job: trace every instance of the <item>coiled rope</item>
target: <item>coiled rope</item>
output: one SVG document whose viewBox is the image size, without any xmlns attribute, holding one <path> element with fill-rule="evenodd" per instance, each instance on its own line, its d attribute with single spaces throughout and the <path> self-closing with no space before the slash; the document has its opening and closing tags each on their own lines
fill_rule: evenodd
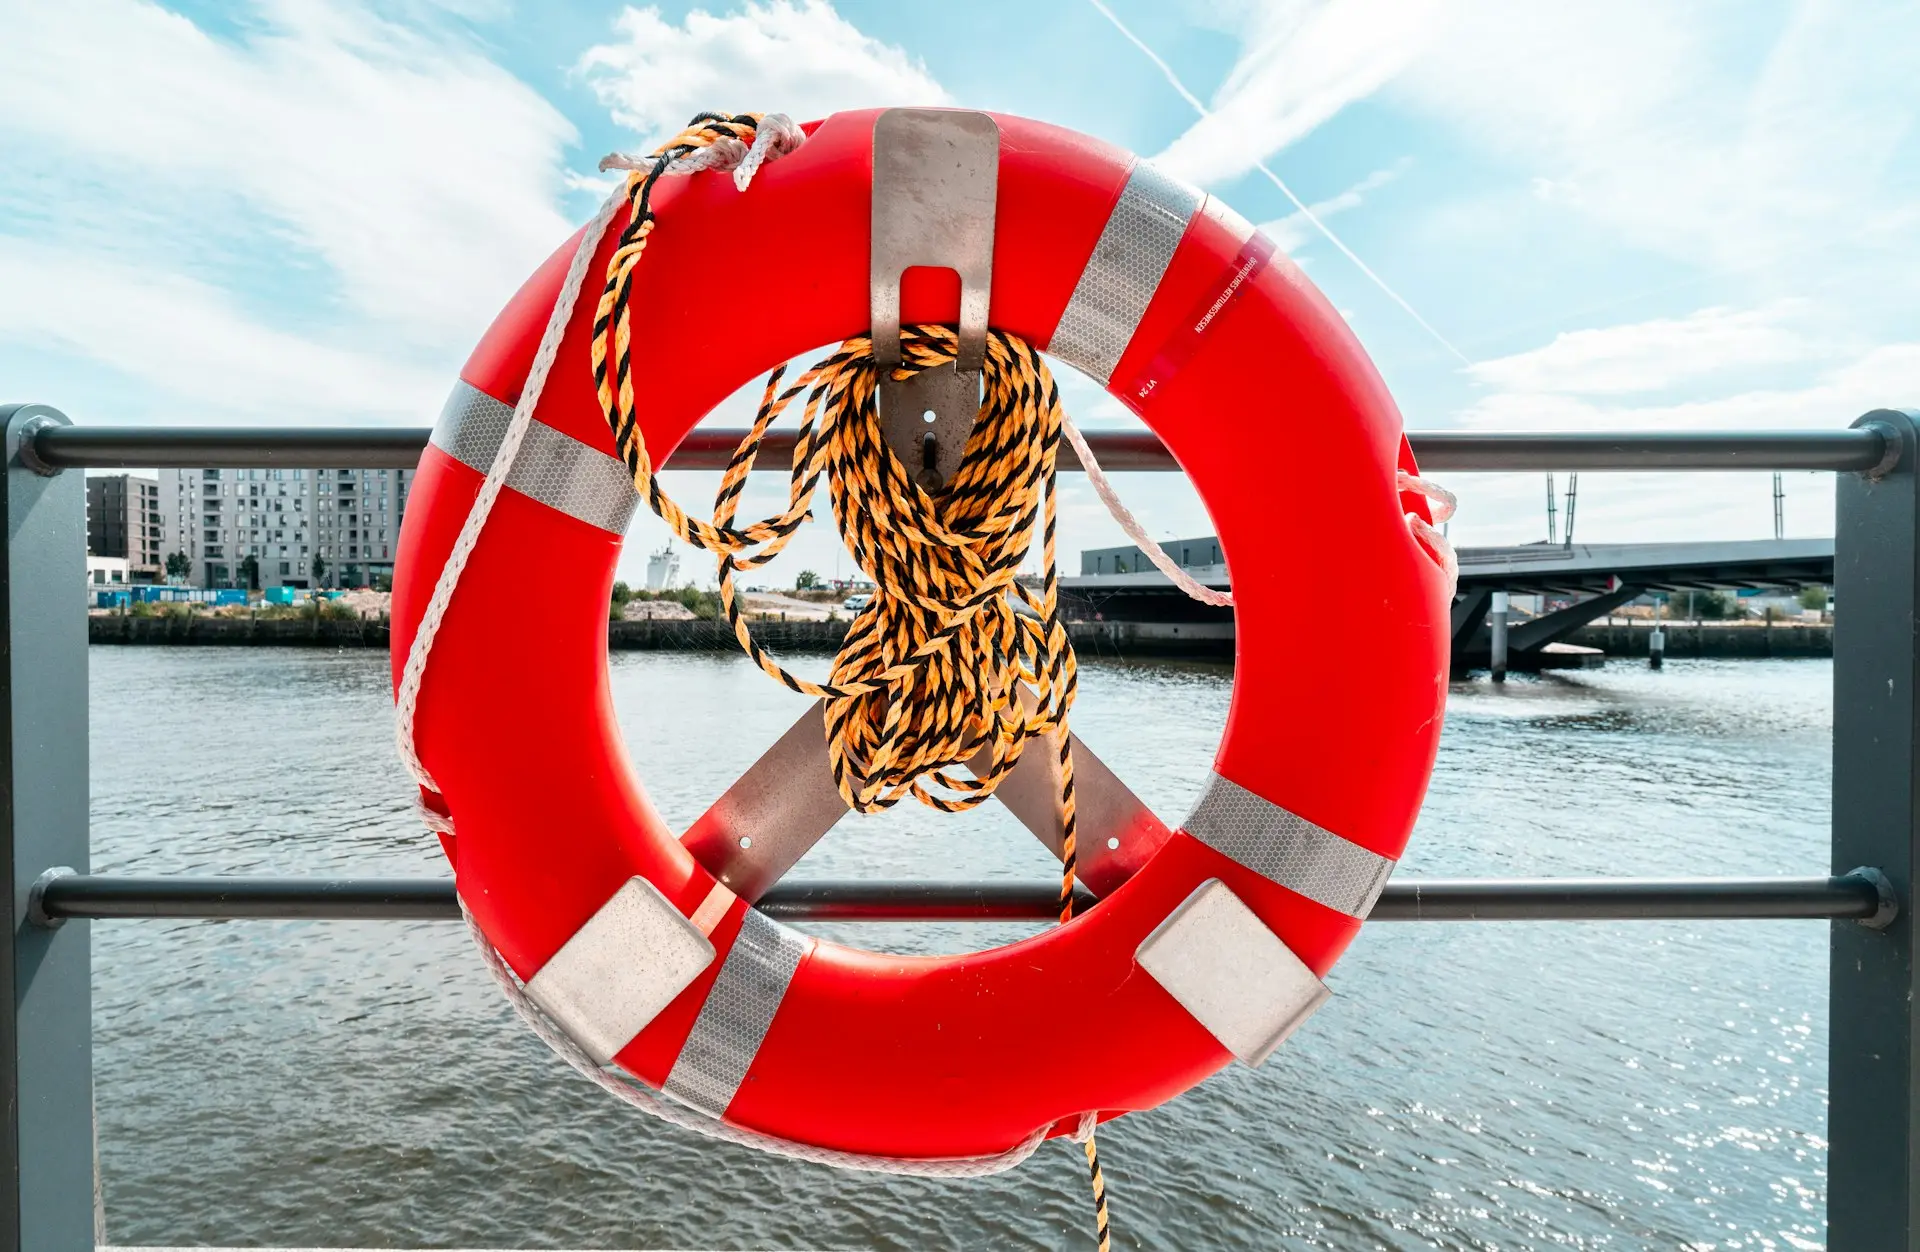
<svg viewBox="0 0 1920 1252">
<path fill-rule="evenodd" d="M 853 337 L 782 390 L 783 366 L 771 372 L 753 423 L 722 474 L 711 523 L 691 517 L 660 485 L 637 417 L 631 336 L 633 278 L 656 222 L 650 195 L 669 164 L 721 143 L 744 144 L 756 131 L 758 116 L 701 114 L 627 178 L 629 217 L 610 259 L 595 316 L 591 358 L 599 403 L 638 493 L 681 540 L 716 555 L 721 603 L 741 647 L 763 671 L 791 690 L 823 699 L 831 767 L 842 797 L 856 812 L 877 812 L 908 796 L 947 813 L 983 804 L 1016 765 L 1029 739 L 1057 735 L 1063 839 L 1060 922 L 1072 920 L 1077 863 L 1077 824 L 1068 718 L 1078 679 L 1073 650 L 1057 608 L 1057 451 L 1063 416 L 1056 384 L 1037 350 L 1017 336 L 990 330 L 982 373 L 982 400 L 960 466 L 937 498 L 924 490 L 894 457 L 883 436 L 877 400 L 881 372 L 868 337 Z M 840 532 L 877 589 L 850 627 L 826 684 L 800 678 L 778 664 L 755 641 L 735 595 L 734 575 L 770 562 L 804 522 L 823 472 Z M 735 526 L 739 497 L 768 427 L 804 392 L 786 508 L 775 516 Z M 955 359 L 958 336 L 946 326 L 903 327 L 897 381 Z M 1109 1209 L 1091 1121 L 1082 1121 L 1101 1252 L 1110 1249 Z M 1038 596 L 1017 581 L 1037 523 L 1042 536 L 1042 582 Z M 984 773 L 959 774 L 983 749 L 989 754 Z"/>
</svg>

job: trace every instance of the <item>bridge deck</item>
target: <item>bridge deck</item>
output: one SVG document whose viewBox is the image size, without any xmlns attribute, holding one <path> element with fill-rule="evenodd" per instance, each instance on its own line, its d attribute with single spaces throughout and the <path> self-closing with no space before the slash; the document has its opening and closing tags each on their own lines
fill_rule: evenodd
<svg viewBox="0 0 1920 1252">
<path fill-rule="evenodd" d="M 1831 583 L 1834 567 L 1834 540 L 1830 538 L 1625 544 L 1530 545 L 1458 549 L 1461 590 L 1503 590 L 1519 594 L 1600 592 L 1624 583 L 1650 590 L 1786 587 Z M 1083 596 L 1124 598 L 1180 594 L 1158 570 L 1137 573 L 1068 576 L 1061 579 L 1062 591 Z M 1230 585 L 1225 566 L 1190 570 L 1201 583 L 1224 590 Z"/>
</svg>

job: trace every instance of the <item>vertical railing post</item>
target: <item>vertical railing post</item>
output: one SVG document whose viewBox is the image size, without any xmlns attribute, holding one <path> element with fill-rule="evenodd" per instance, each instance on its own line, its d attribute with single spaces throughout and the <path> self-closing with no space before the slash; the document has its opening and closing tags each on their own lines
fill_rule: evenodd
<svg viewBox="0 0 1920 1252">
<path fill-rule="evenodd" d="M 1920 711 L 1920 485 L 1920 415 L 1883 409 L 1856 422 L 1884 427 L 1890 454 L 1874 472 L 1838 476 L 1836 523 L 1832 847 L 1836 873 L 1869 866 L 1882 872 L 1901 909 L 1877 930 L 1854 922 L 1835 922 L 1831 939 L 1828 1204 L 1828 1247 L 1835 1252 L 1913 1252 L 1920 1247 L 1920 1125 L 1916 1105 L 1920 1002 L 1914 958 L 1915 919 L 1910 904 L 1920 833 Z"/>
<path fill-rule="evenodd" d="M 34 883 L 51 868 L 86 869 L 88 850 L 88 753 L 84 485 L 81 472 L 38 473 L 30 442 L 33 429 L 68 419 L 44 406 L 2 406 L 6 540 L 0 547 L 0 839 L 4 839 L 8 916 L 0 972 L 8 985 L 0 1006 L 0 1090 L 5 1122 L 0 1151 L 0 1251 L 63 1252 L 93 1248 L 93 1192 L 90 947 L 85 923 L 49 927 L 34 918 Z"/>
</svg>

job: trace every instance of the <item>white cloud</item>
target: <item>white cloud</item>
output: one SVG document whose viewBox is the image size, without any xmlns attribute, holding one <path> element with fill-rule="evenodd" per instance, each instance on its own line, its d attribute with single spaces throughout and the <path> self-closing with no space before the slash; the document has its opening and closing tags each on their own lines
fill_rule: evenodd
<svg viewBox="0 0 1920 1252">
<path fill-rule="evenodd" d="M 1425 51 L 1435 37 L 1444 7 L 1436 0 L 1279 0 L 1270 4 L 1245 8 L 1241 55 L 1210 103 L 1214 115 L 1195 124 L 1154 160 L 1170 170 L 1202 184 L 1226 181 L 1252 170 L 1257 163 L 1314 130 L 1352 102 L 1371 96 Z"/>
<path fill-rule="evenodd" d="M 1473 364 L 1466 372 L 1478 382 L 1509 392 L 1612 394 L 1656 391 L 1735 371 L 1805 362 L 1821 355 L 1823 347 L 1806 326 L 1815 320 L 1806 301 L 1781 300 L 1753 309 L 1706 308 L 1682 318 L 1656 319 L 1611 327 L 1563 332 L 1542 348 Z"/>
<path fill-rule="evenodd" d="M 236 40 L 218 39 L 183 16 L 134 0 L 66 0 L 9 7 L 5 73 L 0 75 L 0 134 L 13 150 L 15 168 L 37 159 L 47 170 L 37 215 L 51 221 L 47 243 L 146 260 L 176 252 L 231 267 L 228 236 L 273 243 L 267 269 L 252 255 L 245 285 L 272 290 L 278 269 L 303 281 L 316 258 L 340 309 L 392 338 L 445 347 L 469 343 L 532 268 L 571 228 L 556 206 L 564 147 L 575 138 L 572 126 L 537 93 L 457 40 L 395 25 L 354 7 L 285 0 L 254 16 Z M 126 219 L 107 213 L 103 195 L 134 210 Z"/>
<path fill-rule="evenodd" d="M 1392 166 L 1377 170 L 1336 195 L 1308 205 L 1312 216 L 1324 222 L 1333 217 L 1359 207 L 1369 194 L 1397 178 L 1411 163 L 1409 159 L 1403 159 Z M 1297 252 L 1310 242 L 1323 238 L 1304 212 L 1296 211 L 1283 218 L 1261 224 L 1258 228 L 1282 250 L 1290 254 Z"/>
<path fill-rule="evenodd" d="M 1485 430 L 1720 430 L 1833 428 L 1845 426 L 1866 412 L 1911 397 L 1920 378 L 1920 341 L 1901 341 L 1863 349 L 1823 339 L 1801 328 L 1819 324 L 1813 308 L 1785 302 L 1747 310 L 1709 308 L 1680 319 L 1659 319 L 1566 334 L 1540 350 L 1479 364 L 1471 373 L 1494 389 L 1453 414 L 1450 425 Z M 1697 473 L 1682 475 L 1582 474 L 1578 534 L 1588 540 L 1657 541 L 1681 538 L 1754 538 L 1772 533 L 1770 474 Z M 1531 475 L 1447 475 L 1445 484 L 1460 492 L 1463 504 L 1452 537 L 1465 544 L 1523 542 L 1544 536 L 1541 478 Z M 1832 533 L 1833 475 L 1787 475 L 1787 534 L 1810 535 Z M 1776 353 L 1785 354 L 1794 382 L 1763 385 L 1754 378 Z M 1706 394 L 1676 398 L 1689 382 Z"/>
<path fill-rule="evenodd" d="M 253 319 L 221 291 L 183 276 L 152 272 L 131 265 L 33 247 L 0 237 L 0 291 L 32 293 L 31 299 L 0 300 L 0 336 L 90 359 L 187 403 L 193 421 L 205 421 L 208 413 L 273 421 L 295 418 L 340 423 L 376 417 L 418 422 L 434 412 L 450 384 L 447 374 L 375 353 L 289 333 Z"/>
<path fill-rule="evenodd" d="M 621 41 L 591 47 L 578 66 L 616 120 L 653 143 L 673 134 L 697 112 L 719 108 L 780 111 L 802 121 L 849 108 L 950 104 L 951 98 L 922 65 L 897 48 L 864 35 L 823 0 L 774 0 L 747 4 L 737 13 L 721 17 L 697 8 L 679 26 L 667 20 L 654 8 L 626 8 L 614 23 Z"/>
<path fill-rule="evenodd" d="M 1445 7 L 1427 0 L 1281 0 L 1232 8 L 1242 43 L 1235 64 L 1213 98 L 1214 118 L 1195 124 L 1158 159 L 1196 181 L 1230 180 L 1305 135 L 1353 102 L 1376 96 L 1455 129 L 1468 144 L 1511 164 L 1537 199 L 1604 222 L 1632 244 L 1723 270 L 1767 263 L 1800 274 L 1850 254 L 1915 245 L 1914 178 L 1896 160 L 1920 110 L 1907 86 L 1920 74 L 1920 9 L 1905 0 L 1785 0 L 1769 5 L 1676 6 L 1665 0 L 1623 0 L 1610 4 L 1541 4 L 1533 0 L 1489 0 Z"/>
<path fill-rule="evenodd" d="M 1831 427 L 1844 425 L 1870 409 L 1910 400 L 1920 381 L 1920 341 L 1888 343 L 1862 352 L 1838 354 L 1823 367 L 1808 372 L 1813 381 L 1797 387 L 1732 387 L 1704 399 L 1628 401 L 1567 391 L 1506 390 L 1483 397 L 1456 414 L 1459 425 L 1486 428 L 1596 429 L 1736 429 L 1742 427 Z"/>
<path fill-rule="evenodd" d="M 1520 167 L 1539 197 L 1603 221 L 1636 245 L 1690 262 L 1729 268 L 1767 258 L 1791 266 L 1898 217 L 1911 196 L 1887 190 L 1890 161 L 1917 112 L 1906 85 L 1920 70 L 1920 10 L 1901 0 L 1867 0 L 1842 6 L 1801 0 L 1777 6 L 1677 6 L 1662 0 L 1627 0 L 1605 5 L 1548 5 L 1504 0 L 1459 8 L 1427 49 L 1387 88 L 1386 96 L 1453 125 L 1469 142 Z"/>
</svg>

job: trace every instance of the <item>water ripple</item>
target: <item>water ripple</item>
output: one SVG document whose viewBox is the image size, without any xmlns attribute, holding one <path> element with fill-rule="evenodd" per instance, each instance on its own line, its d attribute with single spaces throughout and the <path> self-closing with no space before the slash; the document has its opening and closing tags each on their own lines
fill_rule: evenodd
<svg viewBox="0 0 1920 1252">
<path fill-rule="evenodd" d="M 1262 1070 L 1228 1069 L 1177 1102 L 1102 1130 L 1120 1245 L 1152 1247 L 1713 1249 L 1823 1246 L 1826 932 L 1819 923 L 1373 925 L 1329 979 L 1338 998 Z M 117 1242 L 395 1246 L 1084 1247 L 1091 1219 L 1078 1150 L 1053 1144 L 1013 1175 L 961 1184 L 834 1174 L 707 1142 L 626 1113 L 564 1070 L 512 1020 L 454 928 L 441 923 L 143 923 L 95 927 L 96 1075 L 110 1236 Z M 1442 754 L 1408 865 L 1409 874 L 1810 873 L 1827 863 L 1831 668 L 1823 662 L 1673 663 L 1660 675 L 1635 667 L 1453 690 Z M 94 866 L 119 873 L 444 874 L 436 846 L 415 828 L 390 744 L 384 655 L 101 647 L 92 651 Z M 664 816 L 684 826 L 801 711 L 748 666 L 727 657 L 624 653 L 613 660 L 615 698 L 627 741 Z M 1178 820 L 1197 795 L 1225 717 L 1230 676 L 1214 667 L 1087 663 L 1075 726 L 1165 819 Z M 844 825 L 795 871 L 813 877 L 1051 877 L 1053 863 L 1017 825 L 993 808 L 953 820 L 906 808 Z M 910 951 L 954 951 L 1018 936 L 1030 927 L 821 927 L 837 939 Z M 669 727 L 648 715 L 659 708 L 713 710 Z"/>
</svg>

